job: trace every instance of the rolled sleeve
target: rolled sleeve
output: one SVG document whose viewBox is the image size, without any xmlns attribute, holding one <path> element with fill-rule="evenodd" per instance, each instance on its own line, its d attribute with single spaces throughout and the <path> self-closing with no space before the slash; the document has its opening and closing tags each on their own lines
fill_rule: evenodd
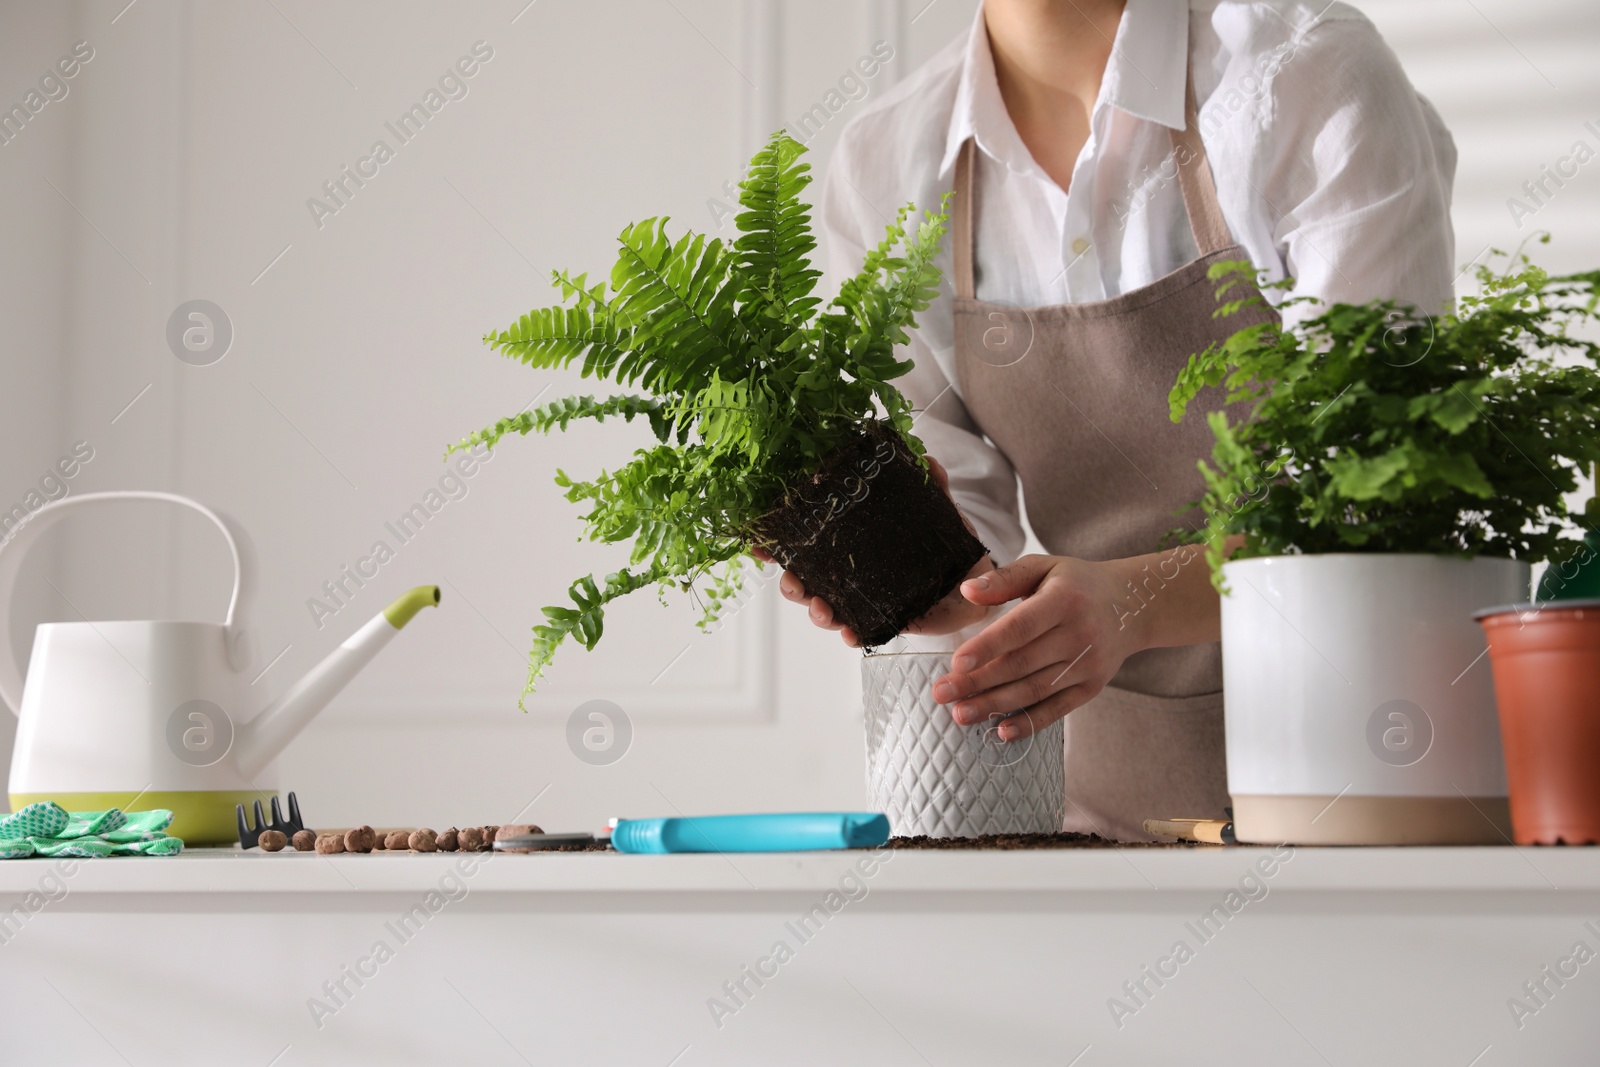
<svg viewBox="0 0 1600 1067">
<path fill-rule="evenodd" d="M 1368 20 L 1357 18 L 1324 22 L 1305 34 L 1275 80 L 1263 151 L 1258 154 L 1259 192 L 1276 221 L 1273 235 L 1287 274 L 1296 280 L 1292 295 L 1312 295 L 1327 304 L 1391 299 L 1431 314 L 1447 308 L 1453 298 L 1455 248 L 1449 200 L 1456 162 L 1455 144 L 1431 105 L 1416 93 L 1397 59 Z M 1293 320 L 1318 313 L 1313 305 L 1287 308 L 1286 319 Z"/>
</svg>

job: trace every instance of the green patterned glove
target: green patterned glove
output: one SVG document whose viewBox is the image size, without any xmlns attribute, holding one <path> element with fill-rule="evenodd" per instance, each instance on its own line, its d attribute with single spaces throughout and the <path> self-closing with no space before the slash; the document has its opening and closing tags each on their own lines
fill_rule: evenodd
<svg viewBox="0 0 1600 1067">
<path fill-rule="evenodd" d="M 69 824 L 71 817 L 65 810 L 53 801 L 41 801 L 26 806 L 20 811 L 0 817 L 0 839 L 9 840 L 36 837 L 57 837 Z"/>
<path fill-rule="evenodd" d="M 0 859 L 23 858 L 33 856 L 90 858 L 117 855 L 173 855 L 182 851 L 183 841 L 164 833 L 174 817 L 170 811 L 160 809 L 127 814 L 115 808 L 99 812 L 69 813 L 54 802 L 44 801 L 29 805 L 21 811 L 0 817 Z"/>
</svg>

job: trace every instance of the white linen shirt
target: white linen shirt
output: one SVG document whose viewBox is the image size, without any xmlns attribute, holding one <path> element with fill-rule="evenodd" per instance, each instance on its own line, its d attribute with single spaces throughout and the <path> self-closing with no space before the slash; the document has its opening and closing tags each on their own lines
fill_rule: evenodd
<svg viewBox="0 0 1600 1067">
<path fill-rule="evenodd" d="M 952 186 L 955 155 L 969 135 L 977 141 L 974 269 L 980 299 L 1023 307 L 1102 300 L 1148 284 L 1197 257 L 1167 131 L 1184 127 L 1186 60 L 1192 61 L 1201 132 L 1225 219 L 1235 240 L 1269 279 L 1295 278 L 1292 295 L 1313 295 L 1326 302 L 1391 298 L 1435 313 L 1452 298 L 1454 243 L 1448 212 L 1456 159 L 1453 141 L 1432 106 L 1416 92 L 1371 22 L 1346 4 L 1314 0 L 1128 0 L 1090 119 L 1090 131 L 1065 192 L 1035 163 L 1009 117 L 998 88 L 981 6 L 971 30 L 865 109 L 842 134 L 821 189 L 819 217 L 834 281 L 854 273 L 899 205 L 933 209 Z M 920 412 L 914 430 L 949 471 L 952 494 L 1000 563 L 1014 559 L 1024 546 L 1015 473 L 1006 459 L 974 426 L 961 403 L 954 364 L 950 236 L 938 256 L 945 275 L 939 297 L 920 317 L 907 353 L 916 368 L 897 383 Z M 1299 304 L 1286 310 L 1288 320 L 1316 313 Z"/>
</svg>

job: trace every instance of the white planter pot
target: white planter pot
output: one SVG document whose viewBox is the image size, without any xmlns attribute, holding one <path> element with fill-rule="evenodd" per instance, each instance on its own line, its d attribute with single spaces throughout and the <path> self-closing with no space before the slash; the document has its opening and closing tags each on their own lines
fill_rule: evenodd
<svg viewBox="0 0 1600 1067">
<path fill-rule="evenodd" d="M 949 653 L 890 653 L 864 656 L 862 669 L 867 741 L 867 782 L 870 808 L 888 814 L 893 834 L 906 836 L 967 837 L 985 834 L 1055 832 L 1061 829 L 1064 803 L 1063 731 L 1059 721 L 1032 737 L 1009 743 L 998 742 L 993 724 L 965 727 L 955 724 L 947 706 L 936 704 L 931 697 L 931 683 L 948 669 Z"/>
<path fill-rule="evenodd" d="M 1471 616 L 1478 608 L 1527 599 L 1531 574 L 1526 562 L 1394 554 L 1334 554 L 1261 558 L 1225 563 L 1222 615 L 1228 779 L 1240 841 L 1315 844 L 1500 844 L 1509 840 L 1507 793 L 1493 689 L 1483 633 Z"/>
</svg>

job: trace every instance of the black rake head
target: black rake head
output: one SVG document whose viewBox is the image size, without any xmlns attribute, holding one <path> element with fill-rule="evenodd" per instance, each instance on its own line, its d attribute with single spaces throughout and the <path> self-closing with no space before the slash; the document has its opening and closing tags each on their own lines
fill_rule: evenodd
<svg viewBox="0 0 1600 1067">
<path fill-rule="evenodd" d="M 261 800 L 253 802 L 253 826 L 247 824 L 244 804 L 236 805 L 237 828 L 241 848 L 247 850 L 257 846 L 262 832 L 269 829 L 277 830 L 292 838 L 295 833 L 306 828 L 303 822 L 295 793 L 291 791 L 287 794 L 289 813 L 288 819 L 284 818 L 276 794 L 270 798 L 271 822 L 265 820 Z"/>
</svg>

